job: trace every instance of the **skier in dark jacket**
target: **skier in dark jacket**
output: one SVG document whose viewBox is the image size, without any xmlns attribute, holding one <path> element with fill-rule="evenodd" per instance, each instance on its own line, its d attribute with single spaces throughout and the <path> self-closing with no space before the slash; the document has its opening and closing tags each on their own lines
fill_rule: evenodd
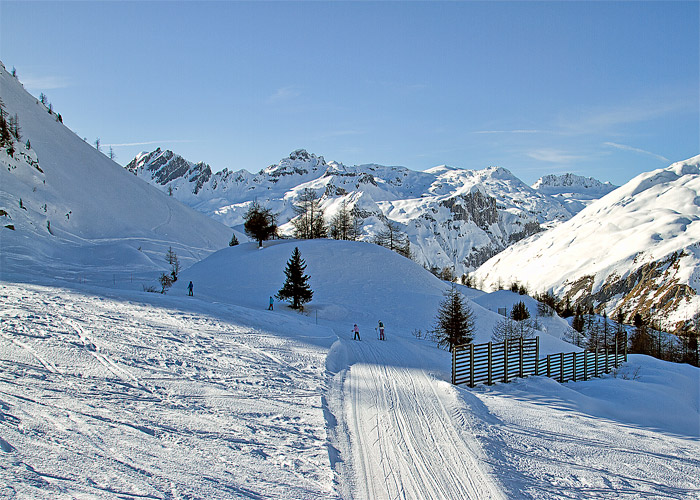
<svg viewBox="0 0 700 500">
<path fill-rule="evenodd" d="M 378 323 L 379 333 L 379 340 L 385 340 L 384 331 L 384 326 L 381 320 L 380 319 Z"/>
<path fill-rule="evenodd" d="M 188 296 L 193 296 L 193 283 L 194 282 L 190 281 L 187 288 L 188 290 Z"/>
</svg>

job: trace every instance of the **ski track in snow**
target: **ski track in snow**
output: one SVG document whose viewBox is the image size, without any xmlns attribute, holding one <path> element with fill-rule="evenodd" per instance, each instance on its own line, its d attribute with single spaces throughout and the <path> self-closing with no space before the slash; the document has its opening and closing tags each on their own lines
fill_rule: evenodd
<svg viewBox="0 0 700 500">
<path fill-rule="evenodd" d="M 342 341 L 357 361 L 335 376 L 336 392 L 341 397 L 335 415 L 341 415 L 342 428 L 337 431 L 337 436 L 347 441 L 342 445 L 350 463 L 346 471 L 346 478 L 351 490 L 345 494 L 360 499 L 498 499 L 505 498 L 485 462 L 475 458 L 481 447 L 460 423 L 458 409 L 460 405 L 454 390 L 449 384 L 431 377 L 426 371 L 404 366 L 400 357 L 407 352 L 395 343 L 400 339 L 393 339 L 393 343 Z"/>
</svg>

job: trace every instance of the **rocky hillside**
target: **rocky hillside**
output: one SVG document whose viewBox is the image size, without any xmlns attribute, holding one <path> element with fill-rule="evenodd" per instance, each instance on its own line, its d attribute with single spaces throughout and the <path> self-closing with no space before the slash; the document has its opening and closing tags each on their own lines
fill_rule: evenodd
<svg viewBox="0 0 700 500">
<path fill-rule="evenodd" d="M 567 173 L 568 174 L 556 175 L 552 174 L 542 177 L 532 185 L 533 189 L 541 193 L 555 197 L 569 208 L 574 213 L 578 213 L 587 205 L 613 191 L 618 187 L 608 182 L 604 183 L 591 177 L 585 177 Z"/>
<path fill-rule="evenodd" d="M 386 219 L 396 222 L 408 236 L 416 260 L 429 267 L 440 268 L 456 266 L 457 275 L 471 270 L 513 243 L 571 218 L 575 211 L 570 204 L 526 185 L 505 168 L 490 167 L 478 171 L 442 166 L 419 173 L 402 167 L 371 164 L 349 166 L 314 155 L 302 149 L 292 152 L 288 157 L 253 174 L 245 170 L 212 172 L 207 164 L 189 162 L 173 152 L 158 150 L 138 156 L 126 166 L 128 170 L 183 202 L 238 230 L 243 222 L 243 215 L 252 201 L 256 199 L 279 214 L 283 230 L 291 234 L 292 203 L 303 189 L 312 189 L 320 196 L 327 220 L 335 213 L 343 200 L 361 215 L 361 239 L 371 240 L 383 227 Z"/>
<path fill-rule="evenodd" d="M 535 291 L 551 290 L 560 297 L 567 296 L 574 302 L 594 305 L 598 311 L 606 310 L 611 316 L 621 309 L 628 319 L 638 312 L 651 317 L 667 327 L 676 327 L 696 313 L 700 307 L 697 291 L 700 286 L 700 156 L 661 169 L 642 174 L 589 206 L 570 220 L 551 230 L 514 245 L 485 263 L 474 274 L 475 278 L 486 287 L 519 281 Z"/>
</svg>

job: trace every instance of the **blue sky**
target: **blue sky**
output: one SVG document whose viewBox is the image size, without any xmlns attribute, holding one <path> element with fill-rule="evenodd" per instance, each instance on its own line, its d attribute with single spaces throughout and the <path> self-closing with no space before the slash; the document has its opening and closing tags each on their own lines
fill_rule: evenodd
<svg viewBox="0 0 700 500">
<path fill-rule="evenodd" d="M 26 88 L 36 96 L 43 91 L 69 127 L 81 136 L 112 147 L 123 165 L 141 151 L 169 148 L 191 160 L 208 162 L 214 170 L 244 168 L 254 173 L 300 148 L 346 164 L 378 163 L 420 170 L 443 164 L 466 168 L 505 167 L 529 184 L 547 173 L 572 172 L 622 184 L 635 175 L 700 153 L 699 2 L 20 2 L 0 1 L 0 59 L 8 69 L 15 67 Z"/>
</svg>

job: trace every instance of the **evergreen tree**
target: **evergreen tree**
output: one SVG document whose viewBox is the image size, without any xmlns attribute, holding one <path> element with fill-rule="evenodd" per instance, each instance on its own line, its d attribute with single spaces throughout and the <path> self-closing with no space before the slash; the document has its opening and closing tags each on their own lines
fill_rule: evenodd
<svg viewBox="0 0 700 500">
<path fill-rule="evenodd" d="M 650 354 L 652 350 L 652 339 L 649 334 L 647 321 L 642 317 L 640 313 L 635 313 L 633 320 L 634 330 L 630 340 L 630 352 L 642 354 Z"/>
<path fill-rule="evenodd" d="M 112 146 L 110 145 L 109 149 L 109 153 L 108 155 L 111 160 L 115 160 L 116 159 L 116 155 L 113 150 Z"/>
<path fill-rule="evenodd" d="M 302 192 L 297 199 L 292 208 L 297 216 L 291 221 L 295 229 L 294 234 L 296 238 L 305 239 L 326 238 L 328 233 L 324 217 L 324 212 L 320 204 L 320 199 L 312 189 L 306 188 Z"/>
<path fill-rule="evenodd" d="M 180 269 L 180 265 L 179 260 L 176 254 L 170 246 L 169 249 L 166 253 L 165 259 L 171 267 L 170 275 L 172 282 L 176 282 Z"/>
<path fill-rule="evenodd" d="M 585 321 L 583 317 L 582 308 L 578 305 L 572 323 L 572 328 L 578 332 L 582 333 L 584 329 Z"/>
<path fill-rule="evenodd" d="M 306 267 L 305 261 L 301 257 L 298 247 L 295 248 L 284 271 L 286 278 L 285 282 L 276 295 L 277 300 L 286 300 L 290 302 L 293 309 L 301 309 L 305 303 L 310 302 L 313 296 L 313 292 L 308 284 L 309 276 L 304 274 Z"/>
<path fill-rule="evenodd" d="M 474 317 L 474 313 L 467 303 L 465 303 L 459 291 L 454 286 L 444 293 L 444 299 L 440 304 L 432 332 L 436 339 L 439 347 L 443 347 L 448 346 L 450 353 L 454 346 L 472 342 L 475 328 Z"/>
<path fill-rule="evenodd" d="M 272 213 L 270 209 L 264 208 L 255 200 L 244 216 L 245 221 L 244 226 L 245 233 L 250 237 L 259 242 L 259 247 L 263 247 L 263 241 L 267 240 L 277 234 L 276 215 Z"/>
<path fill-rule="evenodd" d="M 522 321 L 530 318 L 530 314 L 524 302 L 520 301 L 514 305 L 511 311 L 510 315 L 512 320 L 518 321 Z"/>
<path fill-rule="evenodd" d="M 615 342 L 617 343 L 619 351 L 624 351 L 627 341 L 627 336 L 626 329 L 624 325 L 624 313 L 620 308 L 617 313 L 616 319 L 615 336 Z"/>
<path fill-rule="evenodd" d="M 101 151 L 101 142 L 99 137 L 95 140 L 94 144 L 97 151 Z"/>
<path fill-rule="evenodd" d="M 228 246 L 235 246 L 239 244 L 239 242 L 235 234 L 234 232 Z"/>
</svg>

